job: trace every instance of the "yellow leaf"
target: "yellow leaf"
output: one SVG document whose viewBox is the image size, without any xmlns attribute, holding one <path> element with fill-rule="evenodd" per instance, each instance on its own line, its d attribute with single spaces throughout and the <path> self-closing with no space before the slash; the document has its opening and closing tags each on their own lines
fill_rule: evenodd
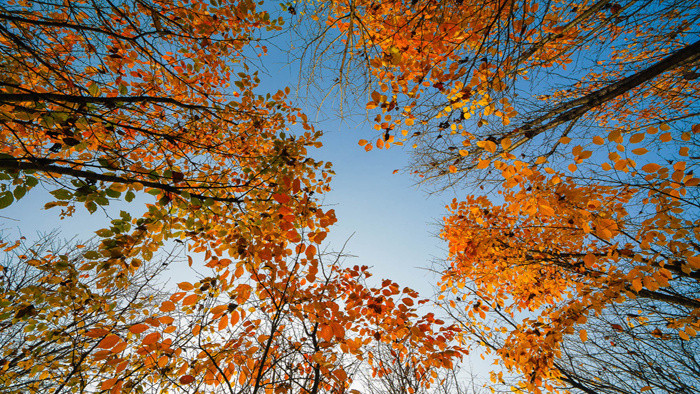
<svg viewBox="0 0 700 394">
<path fill-rule="evenodd" d="M 501 145 L 504 150 L 507 150 L 512 144 L 512 142 L 510 138 L 505 138 L 501 141 Z"/>
<path fill-rule="evenodd" d="M 490 163 L 490 161 L 488 160 L 479 160 L 479 162 L 476 167 L 478 169 L 484 169 L 488 167 Z"/>
</svg>

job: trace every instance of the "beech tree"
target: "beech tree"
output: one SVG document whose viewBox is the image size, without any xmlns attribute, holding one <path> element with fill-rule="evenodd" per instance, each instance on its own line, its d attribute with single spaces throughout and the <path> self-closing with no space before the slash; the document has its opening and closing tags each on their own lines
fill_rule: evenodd
<svg viewBox="0 0 700 394">
<path fill-rule="evenodd" d="M 128 286 L 103 290 L 94 283 L 99 279 L 95 269 L 85 269 L 83 256 L 91 250 L 89 246 L 59 241 L 57 232 L 41 235 L 36 242 L 30 243 L 23 239 L 13 242 L 3 241 L 2 246 L 5 253 L 0 270 L 0 341 L 2 345 L 0 386 L 6 393 L 21 393 L 47 391 L 60 392 L 74 388 L 82 392 L 110 377 L 110 363 L 100 362 L 109 359 L 113 352 L 104 349 L 113 336 L 120 341 L 120 352 L 126 348 L 127 326 L 153 319 L 145 312 L 156 307 L 162 294 L 155 280 L 170 260 L 148 262 L 138 271 L 128 275 Z M 132 370 L 132 379 L 138 379 L 141 374 Z"/>
<path fill-rule="evenodd" d="M 375 288 L 367 284 L 368 267 L 345 268 L 336 261 L 322 261 L 318 252 L 330 226 L 336 221 L 334 210 L 320 207 L 315 196 L 330 189 L 331 166 L 308 157 L 306 149 L 320 146 L 320 134 L 288 100 L 289 88 L 262 95 L 255 60 L 266 53 L 265 40 L 284 23 L 250 1 L 102 1 L 64 2 L 12 1 L 0 7 L 0 209 L 9 206 L 41 185 L 51 190 L 45 209 L 60 209 L 64 217 L 84 209 L 89 215 L 116 200 L 134 204 L 150 193 L 155 199 L 144 204 L 142 216 L 124 211 L 98 231 L 95 246 L 81 251 L 75 260 L 49 254 L 36 267 L 50 273 L 58 299 L 41 318 L 69 324 L 80 317 L 63 316 L 83 307 L 58 308 L 73 297 L 58 276 L 68 273 L 83 283 L 85 309 L 97 314 L 67 330 L 73 341 L 51 344 L 65 350 L 49 354 L 23 355 L 21 364 L 5 360 L 3 366 L 29 385 L 17 389 L 87 392 L 159 392 L 166 390 L 201 392 L 343 392 L 350 386 L 354 362 L 373 363 L 371 346 L 376 343 L 391 344 L 401 359 L 417 357 L 409 348 L 419 352 L 415 368 L 451 368 L 465 351 L 452 342 L 458 329 L 430 314 L 418 315 L 419 295 L 387 279 Z M 165 244 L 183 244 L 185 261 L 209 272 L 207 276 L 176 284 L 178 290 L 147 305 L 122 297 Z M 54 328 L 34 318 L 34 309 L 47 298 L 47 288 L 32 285 L 22 290 L 30 305 L 14 304 L 15 294 L 2 299 L 8 333 L 32 327 L 32 341 L 54 341 Z M 34 380 L 50 377 L 54 366 L 58 374 L 69 371 L 55 383 Z"/>
<path fill-rule="evenodd" d="M 412 171 L 418 176 L 439 186 L 488 188 L 492 196 L 474 195 L 451 203 L 442 235 L 449 244 L 449 256 L 440 284 L 444 306 L 460 317 L 465 331 L 479 338 L 501 337 L 493 347 L 505 367 L 523 378 L 515 387 L 534 392 L 571 388 L 570 370 L 560 368 L 566 337 L 574 334 L 587 341 L 586 320 L 602 317 L 612 308 L 635 301 L 656 303 L 641 315 L 642 321 L 665 321 L 664 328 L 675 331 L 649 337 L 666 347 L 673 343 L 693 348 L 699 323 L 698 286 L 699 255 L 697 154 L 700 43 L 697 39 L 698 4 L 684 1 L 644 2 L 545 2 L 533 1 L 441 2 L 420 0 L 409 2 L 331 2 L 318 17 L 325 36 L 317 41 L 324 54 L 336 50 L 343 73 L 364 65 L 368 107 L 380 136 L 376 141 L 358 141 L 367 150 L 408 143 L 416 150 Z M 639 384 L 643 379 L 628 386 L 643 389 L 658 388 L 657 384 Z M 660 366 L 645 365 L 647 373 Z"/>
</svg>

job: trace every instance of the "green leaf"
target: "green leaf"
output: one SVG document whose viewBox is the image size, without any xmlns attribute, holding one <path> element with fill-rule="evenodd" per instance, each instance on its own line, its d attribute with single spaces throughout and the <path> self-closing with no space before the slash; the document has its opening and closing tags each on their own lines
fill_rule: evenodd
<svg viewBox="0 0 700 394">
<path fill-rule="evenodd" d="M 30 176 L 27 176 L 25 182 L 28 187 L 35 187 L 38 183 L 38 179 L 34 177 Z"/>
<path fill-rule="evenodd" d="M 101 195 L 100 195 L 96 197 L 95 196 L 94 201 L 101 206 L 104 206 L 109 205 L 109 200 L 103 196 Z"/>
<path fill-rule="evenodd" d="M 108 197 L 115 198 L 119 198 L 121 194 L 121 192 L 114 190 L 110 189 L 106 189 L 105 192 Z"/>
<path fill-rule="evenodd" d="M 69 200 L 73 198 L 73 194 L 69 191 L 65 189 L 59 189 L 49 192 L 56 198 L 60 200 Z"/>
<path fill-rule="evenodd" d="M 92 83 L 89 87 L 88 90 L 91 96 L 95 97 L 99 96 L 100 92 L 100 88 L 99 87 L 96 83 Z"/>
<path fill-rule="evenodd" d="M 129 190 L 125 195 L 125 201 L 128 202 L 132 202 L 135 197 L 135 193 L 134 195 L 133 191 Z"/>
<path fill-rule="evenodd" d="M 11 205 L 14 200 L 13 194 L 11 192 L 7 191 L 6 192 L 0 193 L 0 209 L 3 209 Z"/>
<path fill-rule="evenodd" d="M 15 199 L 18 200 L 22 198 L 26 193 L 27 190 L 26 187 L 22 186 L 17 186 L 19 187 L 16 187 L 13 193 Z"/>
<path fill-rule="evenodd" d="M 94 201 L 89 201 L 84 204 L 90 213 L 94 213 L 97 209 L 97 206 Z"/>
<path fill-rule="evenodd" d="M 101 258 L 101 254 L 95 251 L 88 251 L 83 254 L 83 258 L 92 260 Z M 100 231 L 102 230 L 97 230 Z"/>
<path fill-rule="evenodd" d="M 107 229 L 101 229 L 94 232 L 99 236 L 105 238 L 111 237 L 113 234 L 113 232 L 111 230 Z"/>
</svg>

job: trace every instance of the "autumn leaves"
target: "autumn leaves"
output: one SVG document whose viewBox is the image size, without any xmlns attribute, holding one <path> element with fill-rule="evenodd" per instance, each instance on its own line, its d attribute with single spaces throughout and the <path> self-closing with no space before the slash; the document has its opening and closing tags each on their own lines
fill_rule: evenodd
<svg viewBox="0 0 700 394">
<path fill-rule="evenodd" d="M 290 89 L 261 94 L 261 77 L 250 54 L 266 54 L 268 34 L 280 31 L 288 11 L 278 18 L 249 1 L 189 1 L 184 3 L 129 1 L 118 4 L 13 2 L 1 7 L 0 46 L 0 209 L 11 205 L 41 185 L 51 191 L 45 208 L 61 209 L 65 217 L 83 209 L 91 214 L 117 200 L 134 205 L 152 195 L 135 213 L 120 212 L 98 231 L 96 244 L 69 247 L 70 252 L 5 240 L 0 314 L 3 324 L 2 383 L 9 392 L 75 390 L 221 392 L 344 392 L 360 364 L 381 378 L 410 366 L 416 386 L 399 388 L 407 393 L 440 384 L 439 371 L 453 367 L 473 338 L 495 353 L 513 376 L 514 390 L 602 392 L 623 382 L 639 392 L 670 385 L 658 368 L 683 369 L 662 351 L 646 369 L 645 382 L 623 368 L 600 383 L 588 378 L 590 369 L 640 351 L 611 340 L 601 327 L 613 327 L 616 335 L 649 340 L 646 354 L 696 343 L 700 328 L 697 147 L 700 130 L 697 119 L 699 43 L 693 37 L 699 5 L 681 0 L 658 3 L 594 1 L 364 1 L 297 4 L 293 16 L 310 22 L 309 45 L 317 45 L 311 65 L 328 64 L 330 54 L 339 53 L 340 85 L 355 76 L 366 78 L 368 90 L 359 94 L 376 133 L 358 141 L 366 151 L 403 145 L 415 151 L 412 173 L 440 188 L 453 187 L 461 193 L 447 209 L 442 235 L 450 250 L 440 275 L 438 304 L 455 320 L 448 322 L 417 311 L 427 301 L 390 280 L 371 287 L 368 267 L 343 267 L 338 256 L 321 252 L 336 213 L 319 205 L 318 195 L 330 189 L 331 167 L 308 156 L 309 148 L 321 145 L 321 135 L 292 101 Z M 157 277 L 173 260 L 158 261 L 166 245 L 176 245 L 183 260 L 208 271 L 169 292 L 157 291 Z M 605 358 L 588 350 L 596 346 L 610 352 Z M 494 384 L 505 383 L 502 372 L 494 371 Z"/>
<path fill-rule="evenodd" d="M 328 23 L 347 33 L 346 57 L 366 59 L 371 83 L 366 101 L 381 137 L 375 142 L 359 141 L 366 150 L 404 144 L 415 148 L 414 174 L 440 188 L 473 186 L 475 191 L 495 191 L 489 198 L 477 195 L 460 198 L 451 204 L 442 235 L 451 249 L 441 282 L 441 302 L 453 316 L 459 316 L 465 330 L 499 355 L 504 366 L 521 377 L 511 382 L 516 391 L 563 391 L 571 387 L 588 392 L 604 392 L 625 386 L 636 390 L 667 389 L 657 369 L 672 361 L 660 354 L 646 369 L 647 382 L 628 374 L 626 380 L 612 376 L 601 382 L 587 377 L 606 360 L 586 350 L 606 346 L 602 331 L 589 335 L 600 319 L 616 318 L 626 324 L 612 323 L 631 338 L 667 339 L 674 347 L 683 341 L 695 341 L 700 322 L 697 318 L 698 202 L 697 137 L 698 80 L 687 72 L 696 68 L 700 51 L 688 21 L 697 21 L 697 5 L 679 0 L 652 7 L 636 2 L 559 2 L 555 4 L 528 1 L 448 2 L 338 2 Z M 502 374 L 494 374 L 494 383 L 504 383 Z M 627 320 L 624 314 L 637 316 L 635 323 Z M 650 335 L 665 328 L 665 336 Z M 608 353 L 613 360 L 622 349 Z"/>
</svg>

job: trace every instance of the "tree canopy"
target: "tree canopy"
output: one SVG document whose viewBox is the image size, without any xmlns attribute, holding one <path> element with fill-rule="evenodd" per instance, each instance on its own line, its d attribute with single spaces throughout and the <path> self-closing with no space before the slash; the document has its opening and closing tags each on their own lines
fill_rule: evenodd
<svg viewBox="0 0 700 394">
<path fill-rule="evenodd" d="M 571 340 L 587 342 L 587 319 L 599 320 L 624 306 L 629 308 L 611 328 L 615 332 L 645 325 L 660 350 L 672 342 L 695 349 L 700 309 L 698 289 L 699 255 L 697 154 L 700 45 L 697 39 L 698 4 L 685 1 L 639 2 L 584 2 L 495 1 L 329 2 L 320 23 L 335 27 L 318 46 L 337 44 L 341 68 L 351 71 L 363 64 L 368 108 L 379 132 L 377 141 L 359 140 L 366 150 L 407 143 L 415 149 L 411 172 L 439 189 L 448 187 L 484 193 L 453 200 L 441 236 L 449 243 L 449 256 L 442 273 L 440 303 L 463 324 L 464 330 L 496 353 L 507 370 L 523 377 L 515 386 L 526 391 L 578 390 L 599 393 L 607 383 L 620 390 L 677 390 L 681 386 L 665 384 L 660 369 L 673 368 L 674 362 L 666 356 L 650 361 L 623 389 L 619 379 L 589 377 L 609 375 L 583 368 L 584 362 L 571 358 L 568 367 L 561 359 Z M 585 370 L 585 380 L 574 371 Z"/>
<path fill-rule="evenodd" d="M 418 392 L 446 384 L 462 387 L 450 372 L 465 353 L 483 346 L 506 371 L 493 370 L 494 389 L 505 383 L 525 392 L 673 392 L 697 390 L 697 333 L 700 328 L 700 179 L 696 175 L 700 129 L 700 6 L 694 1 L 565 1 L 511 0 L 315 1 L 282 4 L 282 12 L 273 12 L 270 5 L 244 0 L 21 1 L 0 6 L 0 209 L 48 187 L 46 209 L 60 209 L 62 216 L 93 213 L 117 202 L 142 211 L 123 211 L 96 233 L 97 241 L 83 245 L 5 239 L 0 294 L 1 385 L 9 392 L 66 391 L 284 393 L 352 392 L 350 384 L 360 368 L 394 391 Z M 309 156 L 324 141 L 287 86 L 268 93 L 262 72 L 269 46 L 276 44 L 288 25 L 306 42 L 289 49 L 304 68 L 329 81 L 346 100 L 361 102 L 376 130 L 358 142 L 367 151 L 403 145 L 414 153 L 408 172 L 439 190 L 456 190 L 459 196 L 448 206 L 441 234 L 450 250 L 439 270 L 437 304 L 446 316 L 424 313 L 430 302 L 388 278 L 376 286 L 366 265 L 343 266 L 341 253 L 323 252 L 323 241 L 337 217 L 318 197 L 331 188 L 332 166 Z M 205 266 L 208 276 L 180 283 L 169 293 L 156 285 L 161 262 Z M 180 255 L 163 255 L 172 244 L 182 245 Z"/>
</svg>

